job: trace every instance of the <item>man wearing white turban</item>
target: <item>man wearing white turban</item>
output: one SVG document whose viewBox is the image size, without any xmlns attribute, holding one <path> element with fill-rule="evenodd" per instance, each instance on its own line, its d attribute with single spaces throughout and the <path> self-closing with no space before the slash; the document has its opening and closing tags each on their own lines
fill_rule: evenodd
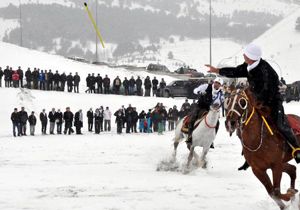
<svg viewBox="0 0 300 210">
<path fill-rule="evenodd" d="M 281 95 L 279 89 L 280 82 L 277 74 L 270 64 L 261 58 L 262 54 L 261 48 L 252 43 L 245 47 L 243 56 L 245 61 L 244 63 L 236 67 L 228 68 L 221 68 L 219 69 L 210 65 L 205 65 L 209 68 L 208 72 L 220 74 L 220 75 L 233 78 L 243 77 L 247 77 L 249 84 L 250 89 L 254 94 L 262 106 L 268 106 L 271 110 L 271 116 L 274 122 L 279 130 L 283 135 L 288 143 L 292 145 L 295 149 L 293 153 L 296 161 L 298 164 L 300 161 L 300 147 L 294 134 L 288 123 L 284 113 L 284 109 L 282 104 L 283 100 Z"/>
</svg>

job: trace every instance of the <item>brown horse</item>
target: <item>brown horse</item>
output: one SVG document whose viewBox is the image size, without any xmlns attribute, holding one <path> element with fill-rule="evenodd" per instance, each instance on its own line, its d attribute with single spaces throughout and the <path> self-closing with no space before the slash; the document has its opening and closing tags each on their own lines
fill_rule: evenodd
<svg viewBox="0 0 300 210">
<path fill-rule="evenodd" d="M 268 110 L 263 110 L 257 103 L 252 93 L 248 89 L 244 90 L 239 89 L 232 92 L 230 96 L 225 100 L 226 118 L 225 122 L 227 131 L 231 134 L 237 129 L 237 133 L 243 146 L 243 153 L 246 160 L 251 167 L 254 174 L 264 186 L 268 193 L 282 210 L 286 207 L 283 201 L 289 201 L 298 192 L 295 188 L 296 172 L 296 166 L 286 163 L 292 159 L 292 150 L 283 139 L 283 137 L 267 117 Z M 286 193 L 282 194 L 280 189 L 280 185 L 282 177 L 282 172 L 286 172 L 291 179 L 290 186 Z M 272 170 L 273 178 L 272 182 L 267 173 L 267 168 Z"/>
</svg>

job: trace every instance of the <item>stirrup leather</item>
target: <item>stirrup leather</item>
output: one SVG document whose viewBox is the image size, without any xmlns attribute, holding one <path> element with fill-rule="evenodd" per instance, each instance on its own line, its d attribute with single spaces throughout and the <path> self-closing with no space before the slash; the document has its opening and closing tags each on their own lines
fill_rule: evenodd
<svg viewBox="0 0 300 210">
<path fill-rule="evenodd" d="M 291 148 L 293 149 L 292 153 L 292 157 L 295 158 L 295 153 L 298 151 L 300 151 L 300 148 Z"/>
</svg>

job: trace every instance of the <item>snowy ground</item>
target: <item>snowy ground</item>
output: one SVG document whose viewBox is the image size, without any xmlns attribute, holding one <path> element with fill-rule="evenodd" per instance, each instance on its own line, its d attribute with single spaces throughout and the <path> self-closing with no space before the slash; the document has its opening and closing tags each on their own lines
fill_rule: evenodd
<svg viewBox="0 0 300 210">
<path fill-rule="evenodd" d="M 184 99 L 166 99 L 135 97 L 98 96 L 85 94 L 75 94 L 35 91 L 31 91 L 31 100 L 28 93 L 21 101 L 19 89 L 12 89 L 0 88 L 0 95 L 6 99 L 1 102 L 0 117 L 1 122 L 0 137 L 0 209 L 10 210 L 29 209 L 39 210 L 76 209 L 107 209 L 111 210 L 124 209 L 170 210 L 193 209 L 229 210 L 238 209 L 255 209 L 262 210 L 277 209 L 276 205 L 269 197 L 262 186 L 250 170 L 241 172 L 236 169 L 245 161 L 241 155 L 241 146 L 237 137 L 229 138 L 224 127 L 224 119 L 221 119 L 221 127 L 215 142 L 215 149 L 210 151 L 208 155 L 209 164 L 207 169 L 196 169 L 185 176 L 181 170 L 186 161 L 188 152 L 183 142 L 179 147 L 177 161 L 179 168 L 175 171 L 156 171 L 158 165 L 161 161 L 170 159 L 172 152 L 172 144 L 173 132 L 166 132 L 162 135 L 152 134 L 127 134 L 117 135 L 115 125 L 111 133 L 91 134 L 86 131 L 86 119 L 84 119 L 84 136 L 68 135 L 40 136 L 40 122 L 38 122 L 37 136 L 16 138 L 12 137 L 9 117 L 14 107 L 25 106 L 29 111 L 34 110 L 38 113 L 45 107 L 48 112 L 51 107 L 64 108 L 68 103 L 74 112 L 81 107 L 85 113 L 89 107 L 110 104 L 112 111 L 124 104 L 131 103 L 136 105 L 139 111 L 144 107 L 151 107 L 161 100 L 167 107 L 182 103 Z M 286 105 L 287 112 L 299 114 L 299 103 L 291 103 Z M 284 175 L 282 185 L 284 191 L 289 187 L 289 179 Z M 295 186 L 300 186 L 298 180 Z"/>
</svg>

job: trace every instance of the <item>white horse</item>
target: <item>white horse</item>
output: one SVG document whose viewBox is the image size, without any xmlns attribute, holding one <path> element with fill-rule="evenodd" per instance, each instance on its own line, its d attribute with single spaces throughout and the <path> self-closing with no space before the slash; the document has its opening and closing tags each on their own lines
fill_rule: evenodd
<svg viewBox="0 0 300 210">
<path fill-rule="evenodd" d="M 188 144 L 187 146 L 190 151 L 189 154 L 188 158 L 187 167 L 189 167 L 193 157 L 193 155 L 198 162 L 198 166 L 201 167 L 205 168 L 207 163 L 206 158 L 206 156 L 210 148 L 210 147 L 214 140 L 216 135 L 216 127 L 220 116 L 219 112 L 219 108 L 220 108 L 219 104 L 212 104 L 209 111 L 204 117 L 197 127 L 193 130 L 192 137 L 192 144 Z M 182 140 L 186 139 L 187 135 L 181 131 L 182 126 L 185 118 L 184 118 L 179 121 L 179 122 L 176 127 L 175 131 L 174 146 L 174 150 L 173 157 L 175 160 L 178 145 Z M 194 150 L 196 146 L 203 147 L 202 153 L 200 159 L 199 158 L 199 157 Z"/>
</svg>

